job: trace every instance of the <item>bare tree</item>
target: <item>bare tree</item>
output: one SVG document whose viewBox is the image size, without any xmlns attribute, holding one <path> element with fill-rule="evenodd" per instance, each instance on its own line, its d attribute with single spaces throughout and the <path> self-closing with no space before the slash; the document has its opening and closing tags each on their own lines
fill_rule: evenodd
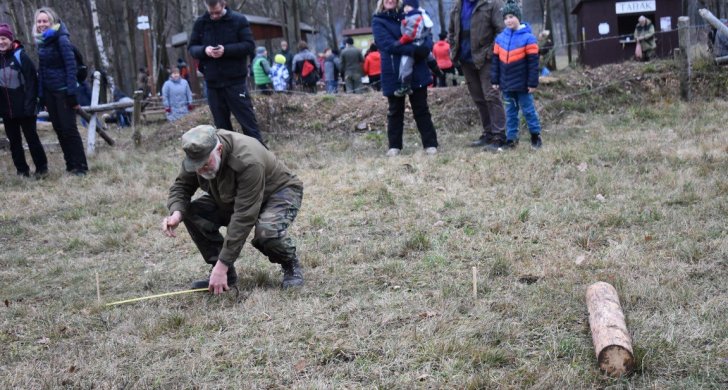
<svg viewBox="0 0 728 390">
<path fill-rule="evenodd" d="M 115 85 L 113 76 L 109 71 L 111 67 L 111 64 L 106 53 L 101 31 L 96 3 L 96 0 L 89 0 L 89 5 L 92 18 L 93 30 L 101 62 L 101 65 L 107 76 L 107 80 L 112 91 L 115 89 Z"/>
</svg>

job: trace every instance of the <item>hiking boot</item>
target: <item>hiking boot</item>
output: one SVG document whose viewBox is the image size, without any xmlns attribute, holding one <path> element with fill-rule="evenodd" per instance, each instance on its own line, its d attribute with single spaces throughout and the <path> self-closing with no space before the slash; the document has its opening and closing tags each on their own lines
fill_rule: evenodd
<svg viewBox="0 0 728 390">
<path fill-rule="evenodd" d="M 387 157 L 395 157 L 399 155 L 401 151 L 400 149 L 396 148 L 391 148 L 387 151 L 386 156 Z"/>
<path fill-rule="evenodd" d="M 540 134 L 531 134 L 531 145 L 532 149 L 536 150 L 541 148 L 542 146 L 542 140 L 540 136 Z"/>
<path fill-rule="evenodd" d="M 517 139 L 515 140 L 506 140 L 506 142 L 502 145 L 501 149 L 506 150 L 508 150 L 515 149 L 519 143 Z"/>
<path fill-rule="evenodd" d="M 488 138 L 484 137 L 480 137 L 480 138 L 476 140 L 471 142 L 468 146 L 473 147 L 484 147 L 490 143 L 490 141 Z"/>
<path fill-rule="evenodd" d="M 435 155 L 437 152 L 437 148 L 435 147 L 426 147 L 424 151 L 426 155 Z"/>
<path fill-rule="evenodd" d="M 285 289 L 293 287 L 298 287 L 303 285 L 304 283 L 302 268 L 299 262 L 298 258 L 294 258 L 293 260 L 287 263 L 281 265 L 283 270 L 283 275 L 282 288 Z"/>
<path fill-rule="evenodd" d="M 237 284 L 237 274 L 234 265 L 232 265 L 228 268 L 227 275 L 227 281 L 228 287 L 231 287 Z M 209 276 L 207 279 L 195 281 L 191 284 L 191 289 L 209 288 Z M 212 273 L 212 267 L 210 271 Z"/>
<path fill-rule="evenodd" d="M 405 88 L 400 88 L 394 91 L 394 96 L 398 97 L 402 97 L 406 95 L 407 89 Z"/>
<path fill-rule="evenodd" d="M 504 147 L 505 143 L 501 141 L 494 141 L 485 145 L 483 150 L 487 152 L 498 152 L 503 150 L 503 145 Z"/>
</svg>

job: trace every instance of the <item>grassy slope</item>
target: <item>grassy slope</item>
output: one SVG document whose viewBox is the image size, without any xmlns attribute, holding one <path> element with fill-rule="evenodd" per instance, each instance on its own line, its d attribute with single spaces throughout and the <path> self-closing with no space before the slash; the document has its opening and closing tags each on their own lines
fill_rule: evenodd
<svg viewBox="0 0 728 390">
<path fill-rule="evenodd" d="M 534 154 L 524 147 L 512 153 L 493 155 L 461 147 L 478 132 L 436 113 L 442 152 L 432 159 L 422 155 L 415 132 L 408 128 L 402 158 L 384 159 L 383 133 L 348 133 L 353 123 L 342 124 L 339 132 L 289 130 L 270 137 L 271 146 L 307 184 L 303 208 L 291 232 L 298 242 L 308 281 L 301 291 L 279 291 L 280 272 L 247 245 L 240 261 L 241 297 L 188 295 L 105 309 L 96 306 L 95 273 L 99 273 L 102 300 L 110 301 L 182 289 L 206 271 L 185 231 L 175 240 L 165 239 L 158 230 L 167 192 L 181 155 L 174 143 L 163 143 L 142 154 L 127 147 L 104 149 L 91 160 L 92 172 L 85 180 L 55 173 L 42 182 L 22 180 L 5 173 L 0 179 L 4 202 L 0 208 L 0 319 L 0 388 L 102 387 L 367 388 L 497 387 L 584 388 L 612 386 L 646 388 L 719 388 L 728 385 L 728 262 L 728 129 L 727 101 L 687 105 L 670 100 L 601 114 L 565 114 L 561 122 L 548 124 L 544 149 Z M 619 291 L 640 366 L 637 374 L 615 381 L 598 373 L 584 303 L 585 287 L 596 280 L 609 281 Z M 477 300 L 472 298 L 471 267 L 478 266 L 479 288 Z M 0 162 L 2 172 L 12 172 L 8 154 Z M 50 154 L 54 167 L 62 166 L 59 152 Z"/>
</svg>

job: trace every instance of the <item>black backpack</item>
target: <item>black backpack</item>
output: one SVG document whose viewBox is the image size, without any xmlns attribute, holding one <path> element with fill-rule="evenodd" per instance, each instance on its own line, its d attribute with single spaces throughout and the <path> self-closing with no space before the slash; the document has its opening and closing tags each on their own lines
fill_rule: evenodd
<svg viewBox="0 0 728 390">
<path fill-rule="evenodd" d="M 85 64 L 82 55 L 80 51 L 75 45 L 71 45 L 73 50 L 77 68 L 76 78 L 79 83 L 83 83 L 87 79 L 88 75 L 88 68 Z"/>
</svg>

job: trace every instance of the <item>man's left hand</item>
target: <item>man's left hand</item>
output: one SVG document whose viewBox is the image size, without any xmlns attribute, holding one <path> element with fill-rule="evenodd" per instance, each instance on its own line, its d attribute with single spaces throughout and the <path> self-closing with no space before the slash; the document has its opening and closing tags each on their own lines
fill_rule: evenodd
<svg viewBox="0 0 728 390">
<path fill-rule="evenodd" d="M 218 295 L 225 291 L 229 290 L 227 275 L 228 268 L 223 262 L 217 261 L 210 275 L 208 288 L 211 293 Z"/>
</svg>

